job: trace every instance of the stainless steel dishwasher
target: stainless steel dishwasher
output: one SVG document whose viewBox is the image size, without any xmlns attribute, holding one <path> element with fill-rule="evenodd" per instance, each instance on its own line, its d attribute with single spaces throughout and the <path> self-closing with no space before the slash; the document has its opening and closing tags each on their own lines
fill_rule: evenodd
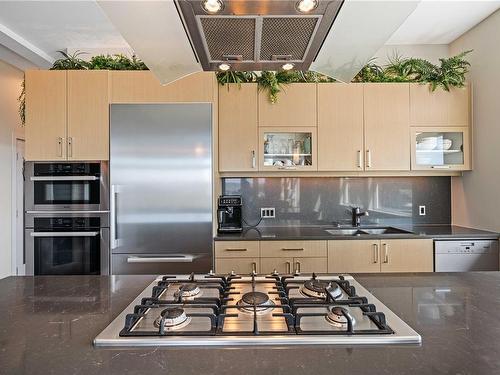
<svg viewBox="0 0 500 375">
<path fill-rule="evenodd" d="M 497 240 L 475 240 L 453 241 L 440 240 L 435 242 L 435 272 L 453 272 L 476 271 L 499 271 L 499 249 Z"/>
</svg>

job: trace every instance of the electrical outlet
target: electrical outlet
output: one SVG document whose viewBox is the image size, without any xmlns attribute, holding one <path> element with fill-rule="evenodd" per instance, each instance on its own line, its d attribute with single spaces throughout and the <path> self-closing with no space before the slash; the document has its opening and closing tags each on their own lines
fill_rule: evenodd
<svg viewBox="0 0 500 375">
<path fill-rule="evenodd" d="M 261 208 L 261 218 L 265 219 L 270 218 L 275 218 L 275 208 Z"/>
<path fill-rule="evenodd" d="M 426 207 L 425 205 L 421 205 L 420 207 L 419 205 L 419 215 L 421 216 L 425 216 L 426 214 Z"/>
</svg>

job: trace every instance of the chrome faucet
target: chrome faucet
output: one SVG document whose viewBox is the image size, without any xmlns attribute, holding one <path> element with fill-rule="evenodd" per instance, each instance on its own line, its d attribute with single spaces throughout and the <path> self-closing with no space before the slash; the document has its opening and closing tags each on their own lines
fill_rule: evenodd
<svg viewBox="0 0 500 375">
<path fill-rule="evenodd" d="M 364 211 L 362 212 L 360 207 L 352 207 L 352 212 L 351 210 L 352 218 L 352 226 L 355 227 L 359 227 L 361 222 L 361 217 L 364 216 L 369 216 L 369 215 L 368 211 Z"/>
</svg>

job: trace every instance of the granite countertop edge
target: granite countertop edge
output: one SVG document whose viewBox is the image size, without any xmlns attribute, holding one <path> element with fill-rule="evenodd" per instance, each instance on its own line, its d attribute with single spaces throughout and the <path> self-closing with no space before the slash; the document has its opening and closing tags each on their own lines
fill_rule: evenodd
<svg viewBox="0 0 500 375">
<path fill-rule="evenodd" d="M 326 232 L 327 229 L 334 229 L 334 226 L 319 226 L 261 227 L 263 228 L 244 228 L 243 232 L 239 233 L 218 233 L 214 238 L 215 241 L 229 241 L 292 240 L 359 240 L 382 239 L 431 239 L 470 240 L 470 239 L 499 240 L 500 233 L 452 225 L 389 225 L 393 227 L 407 230 L 413 233 L 374 234 L 351 236 L 353 235 L 331 235 Z"/>
</svg>

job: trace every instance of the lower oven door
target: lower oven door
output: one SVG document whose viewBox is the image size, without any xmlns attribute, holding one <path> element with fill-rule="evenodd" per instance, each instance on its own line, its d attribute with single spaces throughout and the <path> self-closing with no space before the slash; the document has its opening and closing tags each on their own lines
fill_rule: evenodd
<svg viewBox="0 0 500 375">
<path fill-rule="evenodd" d="M 102 228 L 99 230 L 95 230 L 72 232 L 42 232 L 29 229 L 25 230 L 26 262 L 26 273 L 29 275 L 104 275 L 109 274 L 109 228 Z"/>
</svg>

